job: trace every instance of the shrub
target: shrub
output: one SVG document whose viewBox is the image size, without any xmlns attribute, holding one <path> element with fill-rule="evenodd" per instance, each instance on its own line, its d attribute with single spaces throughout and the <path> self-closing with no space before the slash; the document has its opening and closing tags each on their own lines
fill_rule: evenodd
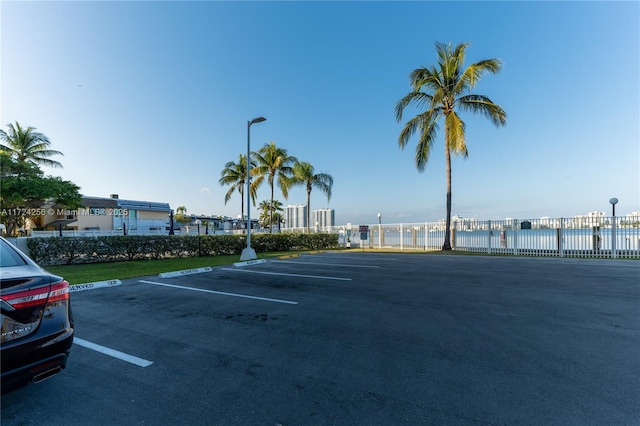
<svg viewBox="0 0 640 426">
<path fill-rule="evenodd" d="M 246 246 L 246 236 L 242 235 L 161 236 L 148 236 L 129 235 L 125 236 L 74 237 L 28 238 L 27 244 L 32 258 L 42 265 L 108 262 L 152 258 L 156 259 L 188 256 L 192 257 L 200 256 L 240 254 Z M 257 253 L 299 250 L 312 250 L 333 248 L 338 247 L 338 236 L 334 234 L 252 234 L 251 245 Z"/>
</svg>

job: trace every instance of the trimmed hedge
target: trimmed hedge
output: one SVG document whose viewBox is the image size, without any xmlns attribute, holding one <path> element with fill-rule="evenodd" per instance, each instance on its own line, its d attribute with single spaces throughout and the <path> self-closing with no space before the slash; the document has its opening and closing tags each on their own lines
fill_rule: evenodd
<svg viewBox="0 0 640 426">
<path fill-rule="evenodd" d="M 246 247 L 246 235 L 159 236 L 141 236 L 131 235 L 127 236 L 74 237 L 29 238 L 27 243 L 32 259 L 41 265 L 92 263 L 134 260 L 238 254 Z M 264 252 L 329 249 L 338 247 L 338 234 L 304 234 L 252 234 L 251 245 L 257 253 Z"/>
</svg>

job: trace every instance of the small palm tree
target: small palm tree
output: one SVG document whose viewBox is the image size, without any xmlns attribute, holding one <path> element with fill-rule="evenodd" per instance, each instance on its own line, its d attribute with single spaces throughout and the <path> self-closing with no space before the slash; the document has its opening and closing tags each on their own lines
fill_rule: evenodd
<svg viewBox="0 0 640 426">
<path fill-rule="evenodd" d="M 282 203 L 277 200 L 273 200 L 273 203 L 269 200 L 263 200 L 258 207 L 261 211 L 259 220 L 265 228 L 267 226 L 271 229 L 274 223 L 280 224 L 282 217 L 281 213 L 283 210 Z"/>
<path fill-rule="evenodd" d="M 402 150 L 417 130 L 420 135 L 415 154 L 415 162 L 419 172 L 423 172 L 430 155 L 437 133 L 439 120 L 444 119 L 445 140 L 446 182 L 447 187 L 446 198 L 446 226 L 443 250 L 451 250 L 450 235 L 451 213 L 451 153 L 468 156 L 465 138 L 465 124 L 457 113 L 462 111 L 482 114 L 497 126 L 506 125 L 506 112 L 486 96 L 469 93 L 486 72 L 495 74 L 501 69 L 501 62 L 497 59 L 486 59 L 472 64 L 465 69 L 463 67 L 467 43 L 459 44 L 454 48 L 449 44 L 436 43 L 438 62 L 437 66 L 417 68 L 410 75 L 411 92 L 398 101 L 395 107 L 396 121 L 401 122 L 406 107 L 410 105 L 425 109 L 406 123 L 399 136 L 398 143 Z"/>
<path fill-rule="evenodd" d="M 265 227 L 268 225 L 270 216 L 271 204 L 269 200 L 264 200 L 259 203 L 258 208 L 259 209 L 261 213 L 260 212 L 259 220 L 263 227 Z"/>
<path fill-rule="evenodd" d="M 251 173 L 257 177 L 254 183 L 256 188 L 260 186 L 266 177 L 267 181 L 270 185 L 271 195 L 270 199 L 273 207 L 274 195 L 274 186 L 276 178 L 279 186 L 285 199 L 288 199 L 288 192 L 287 179 L 292 173 L 292 164 L 297 160 L 294 156 L 289 156 L 286 149 L 277 147 L 275 143 L 272 141 L 258 150 L 258 152 L 253 153 L 256 166 L 252 168 Z M 270 211 L 269 225 L 273 223 L 273 217 L 274 211 L 272 207 Z"/>
<path fill-rule="evenodd" d="M 281 224 L 284 223 L 284 218 L 282 212 L 276 211 L 273 215 L 273 222 L 277 224 L 277 228 L 279 233 L 281 232 Z"/>
<path fill-rule="evenodd" d="M 176 210 L 176 214 L 175 219 L 176 221 L 181 223 L 185 221 L 185 216 L 187 212 L 187 210 L 185 206 L 178 206 Z"/>
<path fill-rule="evenodd" d="M 0 130 L 0 139 L 4 142 L 0 145 L 0 149 L 8 154 L 20 162 L 27 162 L 38 165 L 53 167 L 62 168 L 62 164 L 48 158 L 57 155 L 63 155 L 61 152 L 49 149 L 51 143 L 47 137 L 43 134 L 35 131 L 36 129 L 32 127 L 22 128 L 17 121 L 15 124 L 9 123 L 7 126 L 9 131 Z"/>
<path fill-rule="evenodd" d="M 225 196 L 225 206 L 235 190 L 241 194 L 241 217 L 244 221 L 244 191 L 246 187 L 247 169 L 247 162 L 246 155 L 240 154 L 237 163 L 232 161 L 226 163 L 224 168 L 221 173 L 221 177 L 219 180 L 220 185 L 231 185 Z M 256 192 L 256 187 L 252 184 L 250 188 L 250 192 L 253 203 L 255 206 Z M 252 161 L 252 167 L 254 166 Z"/>
<path fill-rule="evenodd" d="M 307 162 L 297 162 L 294 165 L 292 171 L 292 177 L 286 180 L 286 184 L 288 188 L 300 185 L 304 185 L 306 189 L 307 199 L 307 232 L 310 232 L 310 202 L 311 192 L 314 187 L 320 189 L 327 197 L 328 201 L 330 201 L 333 182 L 332 176 L 326 173 L 320 173 L 316 174 L 313 166 Z"/>
</svg>

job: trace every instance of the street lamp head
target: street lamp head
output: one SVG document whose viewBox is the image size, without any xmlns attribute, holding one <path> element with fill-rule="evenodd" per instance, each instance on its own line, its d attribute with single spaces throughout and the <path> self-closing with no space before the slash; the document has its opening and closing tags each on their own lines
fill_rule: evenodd
<svg viewBox="0 0 640 426">
<path fill-rule="evenodd" d="M 249 122 L 249 126 L 255 123 L 257 123 L 261 122 L 266 121 L 266 118 L 262 117 L 259 117 L 255 118 Z"/>
<path fill-rule="evenodd" d="M 615 206 L 618 202 L 618 199 L 616 198 L 612 198 L 608 201 L 612 204 L 612 214 L 615 218 Z"/>
<path fill-rule="evenodd" d="M 378 213 L 377 216 L 379 218 L 381 218 L 381 213 Z"/>
</svg>

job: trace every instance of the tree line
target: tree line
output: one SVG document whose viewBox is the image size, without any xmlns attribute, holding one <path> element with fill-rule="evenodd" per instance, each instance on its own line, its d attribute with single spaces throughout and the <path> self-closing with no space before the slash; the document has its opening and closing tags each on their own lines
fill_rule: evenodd
<svg viewBox="0 0 640 426">
<path fill-rule="evenodd" d="M 451 250 L 450 236 L 452 199 L 451 154 L 467 157 L 466 126 L 460 115 L 461 111 L 482 115 L 498 127 L 506 124 L 507 115 L 503 108 L 484 95 L 471 92 L 486 73 L 497 74 L 503 63 L 498 59 L 484 59 L 464 67 L 468 43 L 461 43 L 455 46 L 437 42 L 436 46 L 437 60 L 436 66 L 415 68 L 409 75 L 411 91 L 397 102 L 394 109 L 396 121 L 401 122 L 407 108 L 413 107 L 418 110 L 416 115 L 405 123 L 398 138 L 398 146 L 403 150 L 415 134 L 419 135 L 414 158 L 418 171 L 423 172 L 430 157 L 439 129 L 439 122 L 444 121 L 444 145 L 446 172 L 446 229 L 442 250 Z M 45 176 L 39 166 L 61 167 L 60 163 L 49 158 L 63 153 L 50 149 L 49 139 L 31 127 L 23 128 L 17 123 L 8 125 L 8 131 L 0 130 L 1 147 L 0 168 L 0 204 L 2 222 L 6 224 L 10 235 L 24 224 L 25 217 L 13 213 L 39 207 L 47 200 L 72 208 L 78 208 L 81 197 L 75 184 L 52 176 Z M 236 191 L 241 195 L 241 211 L 243 219 L 248 160 L 250 168 L 251 180 L 249 188 L 252 204 L 256 204 L 257 190 L 266 181 L 270 188 L 270 199 L 260 203 L 261 222 L 270 228 L 282 222 L 282 204 L 274 198 L 274 189 L 277 184 L 286 200 L 290 189 L 296 186 L 304 186 L 307 194 L 307 229 L 310 225 L 310 201 L 312 189 L 318 188 L 330 201 L 334 177 L 327 173 L 317 173 L 309 162 L 299 160 L 271 141 L 255 152 L 250 153 L 250 157 L 240 154 L 237 161 L 231 161 L 225 164 L 219 180 L 220 185 L 228 185 L 229 189 L 225 195 L 225 205 Z"/>
<path fill-rule="evenodd" d="M 257 190 L 265 182 L 269 185 L 270 193 L 270 199 L 261 202 L 259 207 L 262 212 L 260 219 L 263 226 L 268 226 L 272 233 L 273 225 L 279 225 L 282 221 L 282 203 L 274 198 L 275 185 L 277 185 L 281 191 L 284 198 L 288 198 L 289 192 L 293 187 L 302 186 L 306 189 L 307 226 L 309 232 L 310 222 L 311 191 L 316 188 L 327 196 L 327 201 L 331 198 L 333 182 L 333 177 L 327 173 L 316 173 L 314 166 L 308 162 L 299 160 L 294 156 L 289 155 L 287 149 L 278 146 L 272 140 L 257 151 L 250 153 L 250 175 L 251 181 L 249 185 L 250 197 L 254 206 L 256 205 Z M 237 161 L 227 162 L 221 172 L 220 185 L 228 185 L 229 189 L 225 195 L 225 204 L 230 200 L 234 192 L 239 192 L 241 200 L 241 215 L 244 219 L 245 193 L 247 186 L 247 155 L 240 154 Z"/>
<path fill-rule="evenodd" d="M 45 135 L 39 132 L 33 127 L 24 127 L 17 122 L 7 124 L 7 130 L 0 130 L 0 219 L 5 226 L 7 235 L 16 235 L 24 231 L 28 219 L 38 226 L 47 210 L 43 209 L 44 205 L 63 206 L 72 209 L 79 208 L 82 196 L 79 192 L 80 188 L 71 181 L 66 181 L 59 177 L 45 175 L 40 166 L 61 168 L 62 164 L 50 158 L 64 154 L 50 148 L 51 142 Z"/>
</svg>

